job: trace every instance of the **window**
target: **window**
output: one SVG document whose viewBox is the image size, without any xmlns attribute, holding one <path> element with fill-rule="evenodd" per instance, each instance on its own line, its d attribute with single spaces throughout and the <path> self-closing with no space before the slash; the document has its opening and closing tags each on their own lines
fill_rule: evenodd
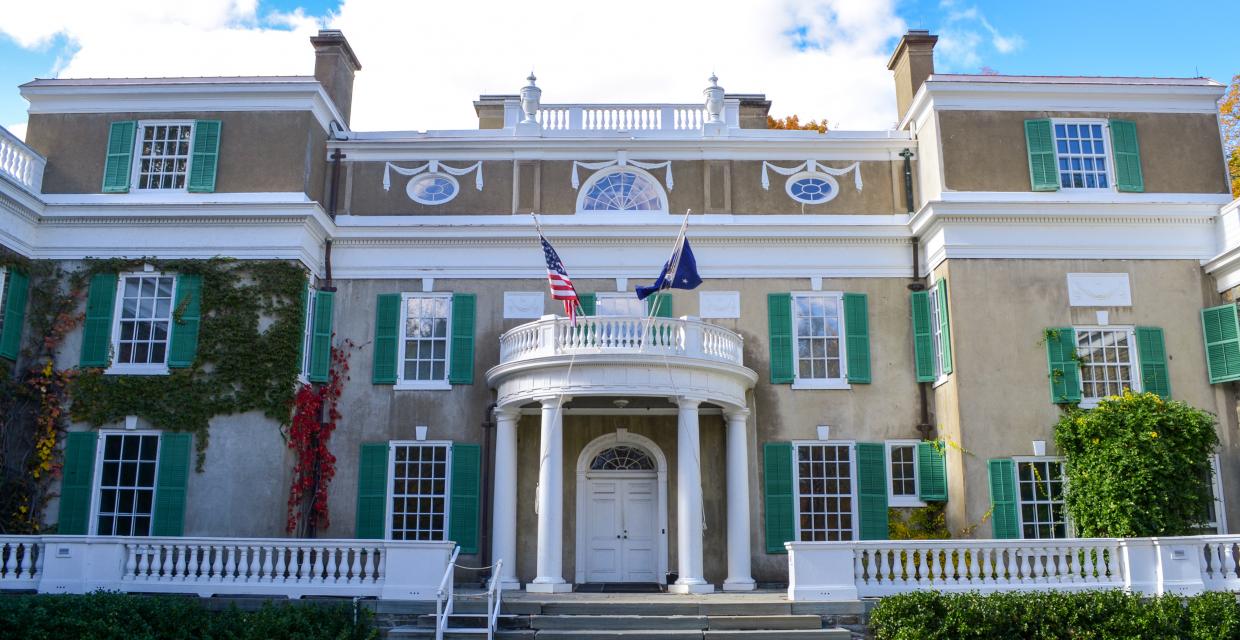
<svg viewBox="0 0 1240 640">
<path fill-rule="evenodd" d="M 578 211 L 587 212 L 642 211 L 649 212 L 667 212 L 666 199 L 662 189 L 656 181 L 646 173 L 629 168 L 607 171 L 601 171 L 593 176 L 583 188 L 578 204 Z"/>
<path fill-rule="evenodd" d="M 451 309 L 451 296 L 447 294 L 411 294 L 404 296 L 405 321 L 403 325 L 400 358 L 401 382 L 407 386 L 447 387 L 449 330 Z"/>
<path fill-rule="evenodd" d="M 1220 463 L 1218 454 L 1213 454 L 1210 459 L 1211 468 L 1208 483 L 1211 500 L 1207 508 L 1206 524 L 1200 532 L 1202 534 L 1225 535 L 1227 531 L 1225 517 L 1220 519 L 1218 514 L 1225 514 L 1223 495 L 1221 488 Z"/>
<path fill-rule="evenodd" d="M 652 471 L 657 468 L 650 456 L 641 449 L 630 446 L 617 446 L 606 449 L 595 456 L 589 468 L 594 471 L 603 470 L 633 470 Z"/>
<path fill-rule="evenodd" d="M 453 199 L 459 192 L 459 186 L 457 180 L 449 175 L 438 173 L 429 173 L 415 177 L 407 185 L 407 195 L 416 202 L 427 205 L 436 205 L 445 203 Z"/>
<path fill-rule="evenodd" d="M 1136 347 L 1133 330 L 1129 327 L 1076 327 L 1075 332 L 1082 390 L 1081 405 L 1087 407 L 1095 406 L 1103 397 L 1122 395 L 1125 389 L 1139 391 Z"/>
<path fill-rule="evenodd" d="M 120 277 L 115 313 L 116 321 L 113 348 L 116 355 L 111 370 L 115 372 L 136 373 L 158 373 L 167 371 L 167 360 L 173 309 L 175 276 L 155 273 L 126 274 Z"/>
<path fill-rule="evenodd" d="M 595 316 L 604 316 L 646 317 L 646 302 L 638 299 L 631 293 L 617 293 L 615 294 L 597 294 Z"/>
<path fill-rule="evenodd" d="M 7 287 L 8 283 L 7 274 L 7 269 L 0 268 L 0 335 L 2 335 L 4 321 L 7 308 Z"/>
<path fill-rule="evenodd" d="M 303 329 L 303 339 L 300 378 L 303 382 L 308 381 L 311 363 L 315 303 L 317 292 L 315 288 L 307 284 L 306 307 L 304 311 L 305 323 Z"/>
<path fill-rule="evenodd" d="M 1101 121 L 1064 121 L 1056 120 L 1053 124 L 1060 183 L 1062 189 L 1100 188 L 1105 189 L 1111 186 L 1108 168 L 1108 148 L 1105 123 Z"/>
<path fill-rule="evenodd" d="M 806 204 L 821 204 L 831 200 L 839 193 L 838 185 L 835 179 L 829 175 L 815 172 L 804 172 L 793 175 L 786 183 L 786 191 L 793 200 Z"/>
<path fill-rule="evenodd" d="M 99 488 L 97 506 L 96 535 L 145 536 L 150 534 L 153 510 L 159 441 L 159 434 L 133 432 L 128 433 L 104 434 L 101 461 L 97 484 Z"/>
<path fill-rule="evenodd" d="M 942 312 L 939 296 L 939 289 L 941 283 L 937 283 L 928 290 L 928 301 L 930 314 L 930 325 L 932 340 L 932 354 L 934 370 L 936 381 L 940 382 L 946 379 L 943 364 L 943 348 L 948 347 L 942 335 Z"/>
<path fill-rule="evenodd" d="M 793 311 L 796 366 L 796 386 L 827 388 L 847 388 L 845 377 L 842 314 L 842 296 L 837 293 L 793 294 Z"/>
<path fill-rule="evenodd" d="M 137 190 L 185 189 L 191 155 L 194 126 L 193 122 L 161 122 L 139 122 L 136 144 L 133 183 Z"/>
<path fill-rule="evenodd" d="M 889 469 L 889 505 L 894 507 L 909 506 L 917 507 L 925 505 L 920 499 L 918 482 L 917 441 L 888 441 L 886 444 Z"/>
<path fill-rule="evenodd" d="M 1014 462 L 1017 478 L 1021 537 L 1027 539 L 1069 538 L 1067 517 L 1063 501 L 1063 463 L 1061 459 L 1047 458 L 1015 458 Z"/>
<path fill-rule="evenodd" d="M 854 539 L 854 517 L 852 445 L 847 443 L 819 443 L 796 444 L 796 473 L 795 492 L 797 539 L 801 541 L 844 541 Z"/>
<path fill-rule="evenodd" d="M 392 480 L 388 539 L 396 540 L 439 541 L 446 540 L 448 514 L 447 507 L 449 492 L 449 443 L 418 442 L 414 443 L 399 443 L 393 442 L 391 457 Z"/>
</svg>

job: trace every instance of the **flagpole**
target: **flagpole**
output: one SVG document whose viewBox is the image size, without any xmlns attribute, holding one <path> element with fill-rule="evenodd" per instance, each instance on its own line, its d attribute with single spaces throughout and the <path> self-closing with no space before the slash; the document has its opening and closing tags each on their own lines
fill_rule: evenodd
<svg viewBox="0 0 1240 640">
<path fill-rule="evenodd" d="M 691 213 L 691 209 L 686 209 L 686 213 L 682 219 L 682 223 L 667 263 L 668 267 L 666 277 L 664 278 L 663 285 L 656 293 L 660 292 L 664 289 L 669 289 L 674 279 L 683 245 L 684 238 L 687 232 L 687 224 Z M 657 297 L 654 305 L 649 306 L 647 314 L 649 318 L 653 318 L 658 309 L 659 305 L 662 303 L 662 299 Z"/>
</svg>

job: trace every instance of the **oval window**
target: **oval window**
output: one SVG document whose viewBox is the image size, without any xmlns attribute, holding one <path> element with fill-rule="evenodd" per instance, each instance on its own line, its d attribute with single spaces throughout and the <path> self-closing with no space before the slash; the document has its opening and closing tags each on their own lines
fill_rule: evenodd
<svg viewBox="0 0 1240 640">
<path fill-rule="evenodd" d="M 789 196 L 796 201 L 807 204 L 819 204 L 827 202 L 834 198 L 838 192 L 838 184 L 834 178 L 826 174 L 814 172 L 802 172 L 791 177 L 786 184 L 786 189 Z"/>
<path fill-rule="evenodd" d="M 407 185 L 407 195 L 416 202 L 427 205 L 436 205 L 445 203 L 453 199 L 459 191 L 459 187 L 455 178 L 445 174 L 433 173 L 414 177 Z"/>
</svg>

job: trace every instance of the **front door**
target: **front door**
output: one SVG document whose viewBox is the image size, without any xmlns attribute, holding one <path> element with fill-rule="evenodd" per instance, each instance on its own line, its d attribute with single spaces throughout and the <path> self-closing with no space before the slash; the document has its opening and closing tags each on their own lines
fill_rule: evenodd
<svg viewBox="0 0 1240 640">
<path fill-rule="evenodd" d="M 587 527 L 586 580 L 590 582 L 660 582 L 657 572 L 658 528 L 657 508 L 658 504 L 657 480 L 654 474 L 627 472 L 612 472 L 588 476 L 586 522 L 578 524 Z"/>
</svg>

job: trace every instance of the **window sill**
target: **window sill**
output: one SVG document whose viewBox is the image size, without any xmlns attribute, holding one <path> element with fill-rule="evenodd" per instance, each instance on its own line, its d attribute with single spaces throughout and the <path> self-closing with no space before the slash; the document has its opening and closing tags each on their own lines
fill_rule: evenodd
<svg viewBox="0 0 1240 640">
<path fill-rule="evenodd" d="M 168 375 L 170 371 L 167 365 L 137 365 L 115 364 L 104 370 L 104 375 Z"/>
<path fill-rule="evenodd" d="M 945 375 L 938 378 L 932 383 L 932 388 L 936 389 L 946 383 L 950 378 L 950 373 L 949 375 Z"/>
<path fill-rule="evenodd" d="M 399 381 L 392 387 L 396 390 L 451 390 L 451 384 L 446 381 Z"/>
<path fill-rule="evenodd" d="M 888 501 L 888 507 L 905 507 L 918 508 L 926 506 L 926 503 L 918 498 L 905 496 L 899 497 L 889 496 Z"/>
<path fill-rule="evenodd" d="M 847 390 L 852 388 L 850 384 L 845 380 L 797 380 L 792 383 L 791 388 L 795 390 L 803 389 L 824 390 Z"/>
</svg>

